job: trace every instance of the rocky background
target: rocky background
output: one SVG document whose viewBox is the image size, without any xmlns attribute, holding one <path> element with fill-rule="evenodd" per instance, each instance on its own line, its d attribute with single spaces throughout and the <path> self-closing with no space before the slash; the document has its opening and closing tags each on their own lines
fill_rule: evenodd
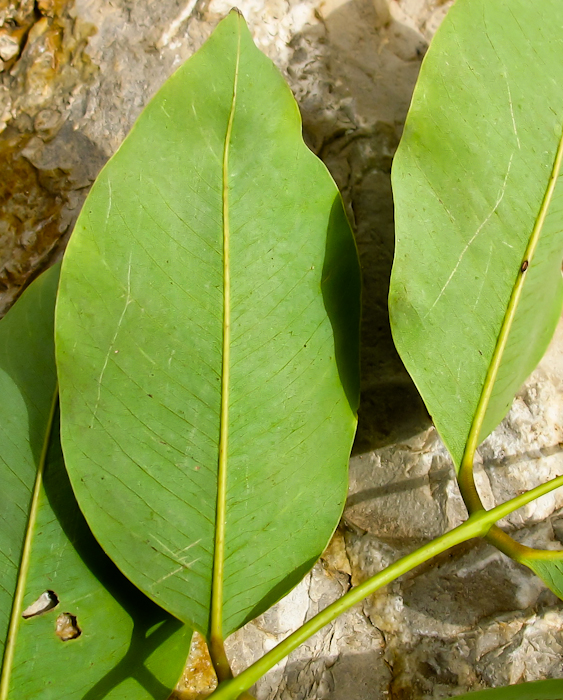
<svg viewBox="0 0 563 700">
<path fill-rule="evenodd" d="M 415 547 L 460 523 L 465 515 L 450 460 L 394 350 L 389 329 L 386 302 L 393 247 L 393 232 L 390 169 L 422 58 L 452 0 L 238 0 L 258 45 L 283 72 L 299 102 L 307 143 L 327 164 L 343 193 L 357 239 L 364 274 L 363 379 L 359 430 L 351 466 L 350 494 L 343 521 L 322 561 L 284 601 L 228 640 L 228 649 L 237 672 L 343 592 Z M 197 49 L 231 7 L 228 0 L 0 0 L 0 312 L 5 311 L 25 285 L 61 254 L 89 188 L 106 159 L 115 151 L 144 105 L 174 69 Z M 563 607 L 537 578 L 484 543 L 472 542 L 457 548 L 388 587 L 323 630 L 265 677 L 254 690 L 257 700 L 419 700 L 452 696 L 468 690 L 563 675 Z M 563 332 L 560 328 L 547 356 L 516 398 L 508 417 L 480 449 L 479 484 L 488 507 L 563 472 Z M 563 493 L 549 495 L 511 516 L 505 524 L 521 542 L 558 549 L 563 538 Z M 205 697 L 213 680 L 202 644 L 196 640 L 186 675 L 175 697 L 190 700 Z"/>
</svg>

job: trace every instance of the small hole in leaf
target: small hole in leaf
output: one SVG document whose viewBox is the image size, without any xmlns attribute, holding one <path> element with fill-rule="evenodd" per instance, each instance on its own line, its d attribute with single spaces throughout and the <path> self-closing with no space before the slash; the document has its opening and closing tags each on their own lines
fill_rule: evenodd
<svg viewBox="0 0 563 700">
<path fill-rule="evenodd" d="M 59 603 L 58 597 L 54 591 L 50 590 L 46 590 L 30 605 L 22 612 L 22 617 L 26 619 L 40 615 L 56 607 Z"/>
<path fill-rule="evenodd" d="M 74 639 L 80 636 L 82 632 L 78 625 L 76 616 L 73 615 L 67 612 L 64 612 L 57 617 L 55 628 L 56 635 L 64 642 Z"/>
</svg>

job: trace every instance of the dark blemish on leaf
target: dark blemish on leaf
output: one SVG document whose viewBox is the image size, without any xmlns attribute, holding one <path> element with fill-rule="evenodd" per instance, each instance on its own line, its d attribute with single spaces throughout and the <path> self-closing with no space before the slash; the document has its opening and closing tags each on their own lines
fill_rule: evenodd
<svg viewBox="0 0 563 700">
<path fill-rule="evenodd" d="M 147 393 L 148 397 L 153 398 L 153 395 L 152 394 L 148 394 Z"/>
<path fill-rule="evenodd" d="M 25 619 L 31 618 L 42 614 L 56 607 L 59 603 L 58 597 L 54 591 L 50 590 L 46 590 L 30 605 L 22 612 L 22 617 Z"/>
<path fill-rule="evenodd" d="M 56 621 L 55 628 L 55 632 L 59 639 L 64 642 L 74 639 L 80 636 L 82 632 L 78 625 L 76 616 L 66 612 L 59 615 Z"/>
<path fill-rule="evenodd" d="M 521 266 L 521 272 L 524 273 L 528 268 L 529 263 L 528 260 L 524 260 L 524 261 Z"/>
</svg>

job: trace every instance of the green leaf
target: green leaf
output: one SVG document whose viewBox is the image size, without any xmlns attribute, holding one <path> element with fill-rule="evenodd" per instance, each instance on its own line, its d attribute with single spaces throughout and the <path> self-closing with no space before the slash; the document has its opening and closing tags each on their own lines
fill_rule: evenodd
<svg viewBox="0 0 563 700">
<path fill-rule="evenodd" d="M 475 446 L 486 437 L 506 414 L 514 395 L 544 353 L 560 314 L 563 298 L 561 259 L 563 247 L 563 189 L 559 181 L 563 116 L 563 30 L 563 4 L 558 0 L 545 0 L 540 11 L 530 0 L 458 0 L 447 16 L 426 56 L 393 168 L 397 240 L 390 295 L 390 311 L 394 340 L 458 468 L 472 432 Z"/>
<path fill-rule="evenodd" d="M 218 27 L 208 42 L 159 90 L 93 186 L 65 255 L 57 311 L 57 352 L 61 389 L 63 451 L 76 496 L 96 537 L 125 574 L 158 603 L 208 636 L 225 636 L 268 608 L 300 580 L 325 547 L 340 517 L 346 493 L 348 457 L 355 429 L 358 389 L 359 270 L 356 251 L 338 191 L 325 168 L 303 144 L 297 103 L 273 65 L 254 45 L 243 18 L 234 10 Z"/>
<path fill-rule="evenodd" d="M 525 683 L 501 688 L 496 688 L 455 696 L 455 700 L 560 700 L 563 696 L 563 680 L 556 679 Z"/>
<path fill-rule="evenodd" d="M 519 559 L 520 563 L 524 564 L 543 580 L 553 593 L 563 600 L 563 552 L 556 550 L 532 550 L 528 548 Z"/>
<path fill-rule="evenodd" d="M 424 62 L 393 169 L 397 240 L 390 295 L 390 315 L 395 342 L 456 465 L 461 492 L 470 512 L 483 507 L 472 477 L 475 448 L 504 417 L 518 388 L 541 358 L 553 334 L 563 303 L 561 264 L 563 245 L 563 187 L 559 182 L 563 148 L 563 94 L 559 88 L 563 79 L 563 5 L 557 0 L 545 0 L 540 14 L 529 0 L 457 0 L 437 34 Z M 524 547 L 494 526 L 487 536 L 499 549 L 536 572 L 556 594 L 563 598 L 563 551 L 543 552 Z"/>
<path fill-rule="evenodd" d="M 0 553 L 2 557 L 0 595 L 0 641 L 3 653 L 0 698 L 91 700 L 102 698 L 166 699 L 183 669 L 191 632 L 148 600 L 123 577 L 94 540 L 76 504 L 64 468 L 59 441 L 53 337 L 54 304 L 59 272 L 57 265 L 35 281 L 0 323 L 0 430 Z M 25 619 L 21 615 L 46 591 L 54 608 Z M 60 629 L 61 636 L 68 637 L 64 642 L 56 633 L 57 620 L 66 612 L 70 624 L 68 630 Z"/>
</svg>

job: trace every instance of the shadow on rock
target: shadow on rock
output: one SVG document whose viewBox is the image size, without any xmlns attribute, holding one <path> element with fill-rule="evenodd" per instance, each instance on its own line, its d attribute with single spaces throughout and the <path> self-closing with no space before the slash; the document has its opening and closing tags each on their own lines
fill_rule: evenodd
<svg viewBox="0 0 563 700">
<path fill-rule="evenodd" d="M 418 33 L 393 20 L 384 12 L 378 12 L 370 0 L 353 0 L 333 9 L 328 4 L 321 24 L 295 36 L 291 43 L 294 52 L 289 72 L 301 82 L 313 68 L 318 76 L 311 73 L 311 79 L 319 81 L 319 91 L 309 89 L 300 99 L 305 138 L 311 148 L 323 159 L 341 190 L 356 237 L 363 274 L 362 344 L 361 351 L 362 373 L 359 424 L 354 450 L 357 454 L 408 438 L 429 426 L 430 420 L 420 397 L 396 352 L 391 334 L 387 302 L 394 247 L 393 205 L 390 176 L 392 157 L 397 147 L 426 44 Z M 311 68 L 310 46 L 314 44 L 327 47 Z"/>
</svg>

